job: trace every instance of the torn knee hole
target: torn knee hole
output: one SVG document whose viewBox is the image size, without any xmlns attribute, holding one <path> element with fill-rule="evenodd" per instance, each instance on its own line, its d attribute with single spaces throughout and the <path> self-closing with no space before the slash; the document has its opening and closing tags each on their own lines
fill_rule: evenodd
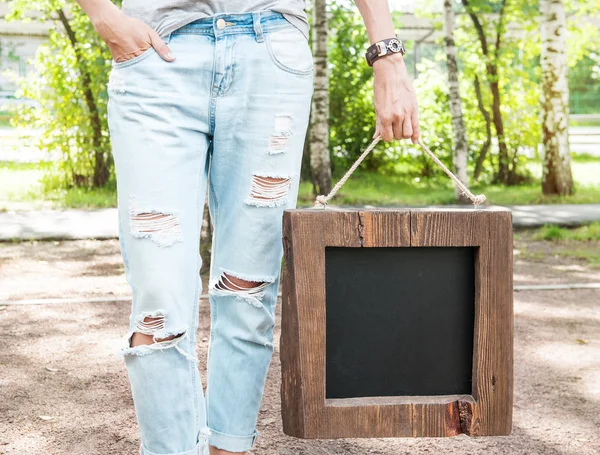
<svg viewBox="0 0 600 455">
<path fill-rule="evenodd" d="M 141 238 L 148 237 L 160 246 L 168 246 L 178 242 L 182 241 L 182 233 L 179 218 L 177 215 L 170 213 L 163 213 L 151 210 L 136 210 L 132 199 L 130 210 L 130 232 L 134 237 Z"/>
<path fill-rule="evenodd" d="M 263 298 L 265 288 L 270 285 L 273 281 L 251 281 L 234 277 L 224 272 L 216 283 L 212 286 L 211 291 L 213 295 L 228 296 L 235 296 L 237 300 L 245 301 L 256 307 L 262 307 L 261 299 Z"/>
<path fill-rule="evenodd" d="M 165 328 L 165 316 L 162 312 L 158 311 L 151 314 L 147 313 L 139 316 L 136 321 L 135 330 L 130 339 L 130 347 L 134 347 L 140 345 L 149 345 L 155 343 L 169 342 L 181 336 L 186 332 L 182 331 L 178 333 L 166 333 Z"/>
<path fill-rule="evenodd" d="M 164 314 L 156 317 L 148 317 L 148 316 L 138 319 L 136 323 L 136 327 L 138 332 L 146 335 L 152 335 L 156 332 L 164 330 L 165 326 L 165 319 Z"/>
<path fill-rule="evenodd" d="M 218 281 L 215 286 L 216 289 L 234 292 L 246 292 L 250 294 L 259 293 L 265 286 L 269 284 L 268 282 L 263 282 L 249 281 L 245 280 L 235 277 L 230 276 L 226 273 L 223 273 Z"/>
<path fill-rule="evenodd" d="M 253 175 L 253 178 L 249 197 L 246 201 L 249 205 L 266 206 L 272 206 L 279 205 L 286 201 L 291 181 L 289 177 L 276 177 L 257 175 Z"/>
<path fill-rule="evenodd" d="M 134 347 L 142 345 L 149 345 L 157 343 L 165 343 L 170 342 L 184 335 L 184 333 L 173 335 L 165 336 L 167 337 L 157 338 L 153 335 L 145 334 L 141 332 L 134 332 L 130 340 L 130 347 Z"/>
</svg>

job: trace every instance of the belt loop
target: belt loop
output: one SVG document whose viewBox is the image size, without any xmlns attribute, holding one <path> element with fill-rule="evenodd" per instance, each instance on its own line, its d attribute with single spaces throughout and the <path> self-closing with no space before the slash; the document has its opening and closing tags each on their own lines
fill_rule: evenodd
<svg viewBox="0 0 600 455">
<path fill-rule="evenodd" d="M 263 31 L 260 22 L 260 11 L 253 13 L 253 22 L 256 39 L 257 42 L 263 42 L 264 40 Z"/>
</svg>

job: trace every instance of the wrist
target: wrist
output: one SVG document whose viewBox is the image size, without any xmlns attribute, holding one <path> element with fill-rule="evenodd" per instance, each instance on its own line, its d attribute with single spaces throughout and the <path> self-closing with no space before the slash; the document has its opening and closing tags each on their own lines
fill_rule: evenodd
<svg viewBox="0 0 600 455">
<path fill-rule="evenodd" d="M 372 65 L 375 72 L 382 69 L 386 69 L 390 67 L 393 67 L 397 69 L 401 69 L 405 68 L 405 64 L 404 57 L 401 53 L 392 53 L 394 54 L 389 54 L 378 59 Z"/>
<path fill-rule="evenodd" d="M 122 14 L 121 10 L 112 3 L 110 2 L 103 2 L 98 4 L 94 9 L 86 12 L 92 24 L 97 31 L 100 29 L 104 28 L 113 22 L 116 18 Z"/>
</svg>

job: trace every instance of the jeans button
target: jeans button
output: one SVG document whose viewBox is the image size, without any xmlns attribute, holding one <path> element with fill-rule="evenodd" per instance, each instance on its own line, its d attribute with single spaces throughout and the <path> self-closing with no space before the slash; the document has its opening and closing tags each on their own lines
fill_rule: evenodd
<svg viewBox="0 0 600 455">
<path fill-rule="evenodd" d="M 225 28 L 226 24 L 225 20 L 221 18 L 217 20 L 216 25 L 219 30 L 223 30 Z"/>
</svg>

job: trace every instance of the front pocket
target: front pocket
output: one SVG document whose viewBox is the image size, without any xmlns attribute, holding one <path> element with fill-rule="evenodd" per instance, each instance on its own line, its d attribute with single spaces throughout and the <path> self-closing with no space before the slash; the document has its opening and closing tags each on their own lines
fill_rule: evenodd
<svg viewBox="0 0 600 455">
<path fill-rule="evenodd" d="M 120 62 L 116 62 L 113 58 L 112 63 L 112 68 L 121 68 L 133 65 L 141 61 L 150 55 L 156 52 L 153 46 L 149 46 L 151 47 L 145 50 L 139 55 L 127 60 Z"/>
<path fill-rule="evenodd" d="M 313 61 L 312 54 L 308 42 L 300 30 L 291 25 L 290 26 L 277 31 L 266 33 L 265 40 L 269 54 L 273 62 L 281 69 L 290 73 L 302 76 L 311 76 L 313 73 Z"/>
</svg>

